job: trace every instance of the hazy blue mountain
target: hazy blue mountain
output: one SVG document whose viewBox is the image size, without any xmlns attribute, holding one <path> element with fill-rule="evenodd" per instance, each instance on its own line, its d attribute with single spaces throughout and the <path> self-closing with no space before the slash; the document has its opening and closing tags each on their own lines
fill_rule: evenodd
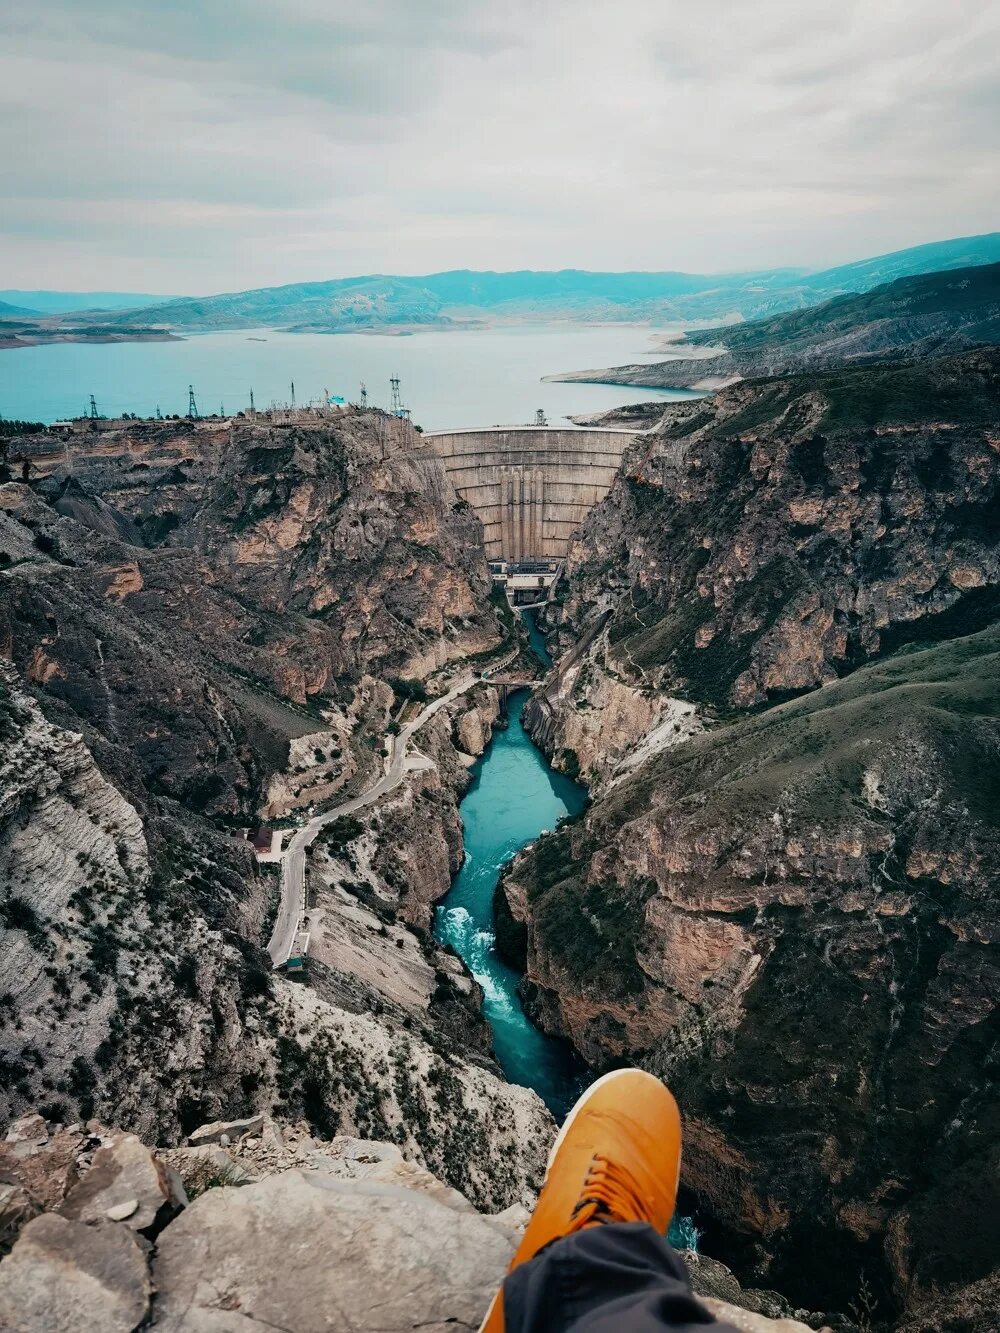
<svg viewBox="0 0 1000 1333">
<path fill-rule="evenodd" d="M 905 277 L 863 292 L 839 296 L 817 306 L 735 326 L 689 333 L 688 342 L 706 345 L 723 343 L 733 355 L 765 355 L 782 359 L 833 355 L 847 360 L 878 355 L 910 355 L 916 346 L 920 355 L 941 355 L 1000 342 L 1000 262 Z"/>
<path fill-rule="evenodd" d="M 0 299 L 0 318 L 4 318 L 32 316 L 37 315 L 37 311 L 11 304 Z"/>
<path fill-rule="evenodd" d="M 1000 262 L 901 278 L 867 291 L 836 296 L 820 304 L 758 320 L 688 332 L 684 344 L 722 350 L 708 356 L 581 371 L 557 377 L 561 380 L 669 388 L 685 388 L 735 378 L 755 379 L 874 363 L 900 358 L 916 360 L 950 356 L 973 348 L 1000 345 Z"/>
<path fill-rule="evenodd" d="M 804 284 L 818 295 L 831 296 L 846 292 L 862 292 L 903 277 L 1000 262 L 1000 231 L 976 236 L 935 242 L 840 266 L 809 275 Z"/>
<path fill-rule="evenodd" d="M 830 296 L 866 290 L 900 276 L 1000 260 L 1000 232 L 988 236 L 942 241 L 815 273 L 790 268 L 709 275 L 678 272 L 593 272 L 581 270 L 501 272 L 458 270 L 420 276 L 372 275 L 293 284 L 204 297 L 168 299 L 151 305 L 151 298 L 131 297 L 129 305 L 101 322 L 124 330 L 155 325 L 180 331 L 191 330 L 278 327 L 295 331 L 334 332 L 368 328 L 555 319 L 648 320 L 652 322 L 751 319 L 810 306 Z M 13 294 L 41 309 L 40 298 L 65 297 L 69 294 L 0 292 L 0 298 Z M 110 299 L 112 294 L 90 294 L 90 300 Z"/>
<path fill-rule="evenodd" d="M 142 293 L 104 292 L 97 291 L 83 292 L 72 292 L 49 290 L 36 290 L 0 289 L 0 304 L 9 302 L 21 308 L 15 313 L 24 314 L 56 314 L 98 310 L 122 310 L 148 306 L 172 299 L 166 296 Z"/>
</svg>

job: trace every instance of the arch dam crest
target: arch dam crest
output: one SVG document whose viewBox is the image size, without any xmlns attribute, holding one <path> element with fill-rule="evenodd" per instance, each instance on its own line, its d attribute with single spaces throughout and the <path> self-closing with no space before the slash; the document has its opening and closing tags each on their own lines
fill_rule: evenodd
<svg viewBox="0 0 1000 1333">
<path fill-rule="evenodd" d="M 523 426 L 460 430 L 424 434 L 424 441 L 440 456 L 458 496 L 475 510 L 483 525 L 487 559 L 513 565 L 554 564 L 566 556 L 571 538 L 591 509 L 607 495 L 628 445 L 645 432 L 581 427 Z"/>
</svg>

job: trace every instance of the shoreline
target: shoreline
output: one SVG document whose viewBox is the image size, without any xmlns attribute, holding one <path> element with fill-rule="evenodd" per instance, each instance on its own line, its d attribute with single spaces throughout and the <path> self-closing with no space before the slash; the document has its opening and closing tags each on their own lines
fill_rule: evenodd
<svg viewBox="0 0 1000 1333">
<path fill-rule="evenodd" d="M 76 334 L 61 331 L 50 337 L 32 335 L 5 337 L 3 323 L 0 323 L 0 352 L 32 347 L 44 347 L 69 344 L 82 345 L 107 345 L 129 343 L 158 343 L 187 341 L 184 336 L 165 331 L 132 335 L 113 333 L 90 336 L 84 333 Z"/>
</svg>

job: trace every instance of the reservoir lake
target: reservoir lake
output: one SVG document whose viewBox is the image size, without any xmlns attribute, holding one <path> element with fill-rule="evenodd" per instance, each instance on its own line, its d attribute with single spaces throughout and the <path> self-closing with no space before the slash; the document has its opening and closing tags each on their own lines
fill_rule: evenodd
<svg viewBox="0 0 1000 1333">
<path fill-rule="evenodd" d="M 289 401 L 294 380 L 297 404 L 321 400 L 324 392 L 357 403 L 362 382 L 366 383 L 371 406 L 391 407 L 390 376 L 400 377 L 402 400 L 416 423 L 429 430 L 532 422 L 539 408 L 552 423 L 564 424 L 565 415 L 595 412 L 628 403 L 699 397 L 687 391 L 540 381 L 547 374 L 667 359 L 667 353 L 653 350 L 653 341 L 669 330 L 629 325 L 562 325 L 525 325 L 475 330 L 427 331 L 406 335 L 354 334 L 292 334 L 265 330 L 199 334 L 174 342 L 49 345 L 0 351 L 0 417 L 47 422 L 85 414 L 93 393 L 100 415 L 113 417 L 129 411 L 145 416 L 187 413 L 189 384 L 193 386 L 200 414 L 233 413 L 248 407 L 251 386 L 258 409 Z"/>
</svg>

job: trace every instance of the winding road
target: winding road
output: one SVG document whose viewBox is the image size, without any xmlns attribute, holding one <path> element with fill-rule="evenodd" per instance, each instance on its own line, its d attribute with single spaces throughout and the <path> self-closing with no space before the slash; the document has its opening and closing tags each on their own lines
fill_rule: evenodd
<svg viewBox="0 0 1000 1333">
<path fill-rule="evenodd" d="M 371 805 L 401 784 L 406 772 L 407 751 L 410 740 L 434 714 L 465 692 L 515 660 L 520 651 L 519 647 L 480 674 L 471 673 L 461 678 L 444 694 L 426 705 L 416 717 L 402 728 L 398 735 L 387 734 L 389 748 L 383 776 L 364 792 L 314 817 L 296 832 L 284 849 L 281 864 L 281 896 L 274 927 L 267 947 L 274 969 L 283 966 L 290 957 L 305 909 L 305 869 L 307 849 L 324 827 L 339 818 Z"/>
</svg>

